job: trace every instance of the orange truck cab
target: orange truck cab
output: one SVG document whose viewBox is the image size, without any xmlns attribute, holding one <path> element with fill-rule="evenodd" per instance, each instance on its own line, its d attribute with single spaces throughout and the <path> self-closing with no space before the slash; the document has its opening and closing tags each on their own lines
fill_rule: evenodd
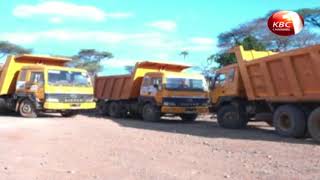
<svg viewBox="0 0 320 180">
<path fill-rule="evenodd" d="M 212 107 L 210 108 L 211 112 L 216 113 L 219 125 L 226 128 L 243 128 L 247 126 L 248 121 L 253 119 L 266 120 L 269 124 L 274 126 L 279 135 L 301 138 L 309 134 L 316 140 L 320 142 L 320 45 L 310 47 L 293 50 L 288 52 L 278 53 L 267 51 L 244 50 L 242 46 L 236 47 L 231 51 L 236 54 L 237 60 L 237 64 L 230 65 L 217 70 L 216 75 L 210 86 L 210 95 Z"/>
<path fill-rule="evenodd" d="M 133 72 L 129 75 L 97 77 L 95 83 L 95 96 L 98 100 L 98 107 L 101 113 L 109 115 L 113 117 L 123 117 L 129 115 L 129 116 L 140 117 L 147 121 L 155 121 L 159 120 L 161 116 L 170 115 L 176 115 L 181 117 L 185 121 L 194 121 L 199 114 L 207 113 L 209 102 L 208 91 L 205 79 L 202 75 L 196 74 L 192 74 L 181 72 L 185 69 L 191 67 L 189 66 L 170 63 L 156 62 L 151 62 L 148 61 L 137 63 Z"/>
</svg>

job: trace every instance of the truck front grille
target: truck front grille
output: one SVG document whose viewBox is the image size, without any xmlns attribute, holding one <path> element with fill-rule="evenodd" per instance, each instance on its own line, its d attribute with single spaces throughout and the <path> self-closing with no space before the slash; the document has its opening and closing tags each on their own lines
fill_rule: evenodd
<svg viewBox="0 0 320 180">
<path fill-rule="evenodd" d="M 208 105 L 208 98 L 192 98 L 176 97 L 167 97 L 163 98 L 163 103 L 174 104 L 176 105 L 174 106 L 187 107 L 204 106 Z"/>
<path fill-rule="evenodd" d="M 92 102 L 93 100 L 93 95 L 81 94 L 46 94 L 46 99 L 56 99 L 61 103 L 75 103 Z"/>
</svg>

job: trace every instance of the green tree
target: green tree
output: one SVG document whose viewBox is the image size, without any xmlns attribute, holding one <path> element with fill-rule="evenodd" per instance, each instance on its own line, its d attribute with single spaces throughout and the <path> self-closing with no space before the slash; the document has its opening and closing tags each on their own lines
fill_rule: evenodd
<svg viewBox="0 0 320 180">
<path fill-rule="evenodd" d="M 134 66 L 127 65 L 126 67 L 125 65 L 125 69 L 128 73 L 132 73 L 134 69 Z"/>
<path fill-rule="evenodd" d="M 180 51 L 180 56 L 184 56 L 183 57 L 185 61 L 186 58 L 189 54 L 189 52 L 187 51 L 182 51 L 181 53 Z"/>
<path fill-rule="evenodd" d="M 7 41 L 0 41 L 0 58 L 4 58 L 3 57 L 8 55 L 11 54 L 15 55 L 22 54 L 28 54 L 32 53 L 32 49 L 27 49 L 15 44 L 11 43 Z"/>
<path fill-rule="evenodd" d="M 241 43 L 240 43 L 236 45 L 241 45 L 243 46 L 245 50 L 254 50 L 261 51 L 266 50 L 266 48 L 265 44 L 261 42 L 256 38 L 250 35 L 246 37 L 245 37 Z"/>
<path fill-rule="evenodd" d="M 105 51 L 98 51 L 94 49 L 82 49 L 84 50 L 80 50 L 77 55 L 73 56 L 72 59 L 71 66 L 75 67 L 80 68 L 86 69 L 92 76 L 95 76 L 98 72 L 102 70 L 101 61 L 103 60 L 107 60 L 113 58 L 113 57 L 112 53 Z"/>
<path fill-rule="evenodd" d="M 303 16 L 306 23 L 307 24 L 317 28 L 320 28 L 320 8 L 303 8 L 305 9 L 301 9 L 297 11 L 299 14 Z"/>
<path fill-rule="evenodd" d="M 288 37 L 284 37 L 278 36 L 269 31 L 266 23 L 269 17 L 274 11 L 268 12 L 265 17 L 258 18 L 240 25 L 234 28 L 229 31 L 221 33 L 218 37 L 218 47 L 225 51 L 243 42 L 245 38 L 249 36 L 253 37 L 261 43 L 263 44 L 266 49 L 270 50 L 285 51 L 296 48 L 300 48 L 320 43 L 320 39 L 317 33 L 318 31 L 314 31 L 314 28 L 318 28 L 320 24 L 320 12 L 319 8 L 314 8 L 312 9 L 301 9 L 296 11 L 305 16 L 305 20 L 309 25 L 304 28 L 302 32 L 297 35 Z M 306 41 L 301 41 L 301 39 L 309 39 Z"/>
<path fill-rule="evenodd" d="M 213 60 L 220 66 L 218 67 L 223 67 L 229 65 L 229 64 L 233 64 L 237 62 L 236 57 L 234 53 L 229 53 L 225 51 L 223 51 L 214 55 L 212 55 L 207 59 Z M 261 51 L 266 50 L 266 46 L 264 44 L 254 37 L 250 35 L 246 37 L 242 40 L 243 41 L 237 43 L 236 45 L 241 45 L 243 46 L 245 50 L 254 50 Z"/>
<path fill-rule="evenodd" d="M 232 64 L 236 63 L 237 62 L 236 57 L 234 53 L 229 53 L 224 52 L 216 54 L 215 58 L 215 62 L 219 65 L 219 68 Z"/>
</svg>

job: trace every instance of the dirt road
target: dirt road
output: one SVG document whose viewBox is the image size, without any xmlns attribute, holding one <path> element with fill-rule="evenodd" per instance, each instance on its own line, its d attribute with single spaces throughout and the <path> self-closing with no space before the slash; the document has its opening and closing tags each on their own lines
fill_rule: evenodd
<svg viewBox="0 0 320 180">
<path fill-rule="evenodd" d="M 188 124 L 173 120 L 150 123 L 134 120 L 113 120 L 106 118 L 98 118 L 81 115 L 75 118 L 45 117 L 34 119 L 26 119 L 13 116 L 0 116 L 0 179 L 12 180 L 19 179 L 37 179 L 41 180 L 50 179 L 56 180 L 69 179 L 163 179 L 167 180 L 174 179 L 300 179 L 320 179 L 320 146 L 315 144 L 310 140 L 298 140 L 279 137 L 264 123 L 253 123 L 247 130 L 227 130 L 219 128 L 214 120 L 207 118 L 200 118 L 197 122 Z"/>
</svg>

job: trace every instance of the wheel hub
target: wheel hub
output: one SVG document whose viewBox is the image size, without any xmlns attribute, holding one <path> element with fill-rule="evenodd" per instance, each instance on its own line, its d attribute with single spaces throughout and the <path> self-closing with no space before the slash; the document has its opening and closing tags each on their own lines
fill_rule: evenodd
<svg viewBox="0 0 320 180">
<path fill-rule="evenodd" d="M 289 115 L 285 113 L 284 113 L 280 115 L 280 119 L 279 123 L 281 124 L 279 124 L 281 129 L 286 130 L 291 128 L 292 127 L 292 123 L 291 123 Z"/>
<path fill-rule="evenodd" d="M 30 105 L 29 104 L 25 104 L 22 109 L 24 113 L 31 113 L 31 109 L 32 109 Z"/>
</svg>

